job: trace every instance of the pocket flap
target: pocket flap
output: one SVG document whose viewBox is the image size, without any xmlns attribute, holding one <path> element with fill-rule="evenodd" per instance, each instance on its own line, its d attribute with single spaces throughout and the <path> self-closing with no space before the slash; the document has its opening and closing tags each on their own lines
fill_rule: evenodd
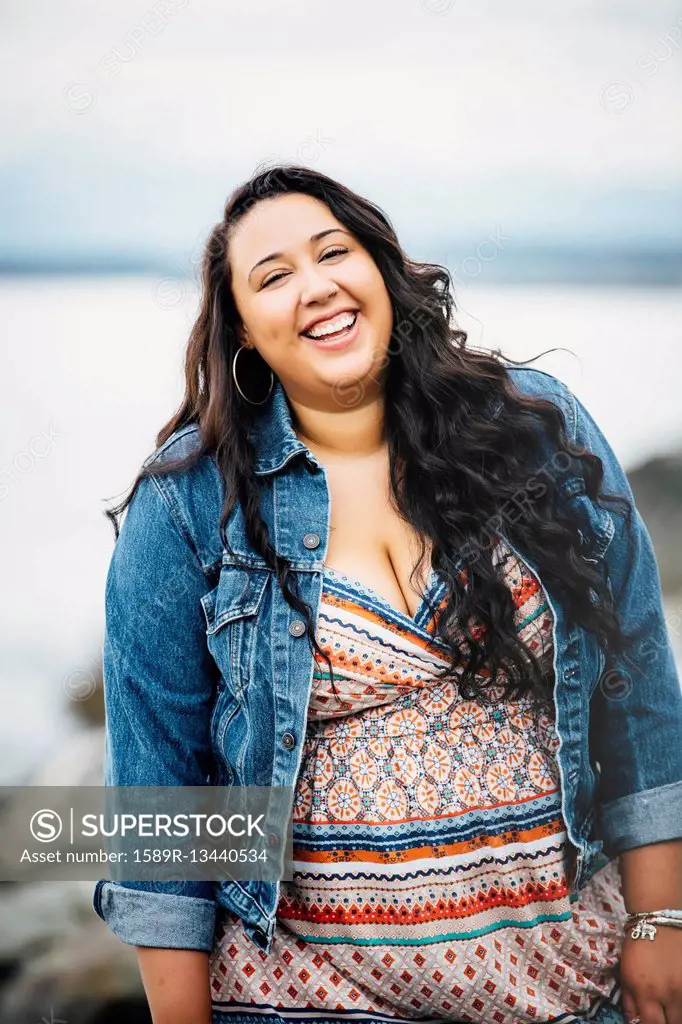
<svg viewBox="0 0 682 1024">
<path fill-rule="evenodd" d="M 272 574 L 270 570 L 245 569 L 234 566 L 227 565 L 222 568 L 218 584 L 212 591 L 201 599 L 207 622 L 207 634 L 214 634 L 226 624 L 237 619 L 248 617 L 256 614 L 258 610 L 269 579 Z"/>
<path fill-rule="evenodd" d="M 608 511 L 587 495 L 584 479 L 580 477 L 572 477 L 560 484 L 559 490 L 572 514 L 577 520 L 579 529 L 585 543 L 593 547 L 593 554 L 602 559 L 614 535 L 615 527 L 612 515 Z M 590 535 L 594 534 L 594 540 Z"/>
</svg>

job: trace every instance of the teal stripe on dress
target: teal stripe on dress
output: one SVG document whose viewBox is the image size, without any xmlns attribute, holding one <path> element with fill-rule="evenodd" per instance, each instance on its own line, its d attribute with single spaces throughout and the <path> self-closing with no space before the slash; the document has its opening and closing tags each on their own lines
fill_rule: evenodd
<svg viewBox="0 0 682 1024">
<path fill-rule="evenodd" d="M 339 943 L 366 946 L 381 946 L 390 941 L 391 945 L 410 946 L 421 946 L 441 942 L 464 940 L 480 937 L 505 927 L 524 928 L 531 928 L 541 923 L 566 920 L 570 920 L 574 914 L 571 910 L 560 914 L 551 914 L 539 915 L 527 921 L 523 920 L 504 919 L 493 922 L 489 926 L 469 931 L 449 932 L 436 935 L 425 938 L 399 938 L 394 936 L 365 939 L 354 935 L 332 936 L 320 936 L 296 934 L 307 942 L 319 944 L 334 944 Z"/>
</svg>

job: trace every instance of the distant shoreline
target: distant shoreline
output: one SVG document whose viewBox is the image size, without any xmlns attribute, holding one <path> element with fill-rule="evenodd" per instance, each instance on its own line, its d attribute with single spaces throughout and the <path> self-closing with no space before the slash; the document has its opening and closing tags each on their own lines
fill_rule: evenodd
<svg viewBox="0 0 682 1024">
<path fill-rule="evenodd" d="M 442 241 L 431 246 L 421 243 L 415 257 L 444 265 L 451 271 L 455 283 L 509 285 L 560 284 L 590 286 L 625 285 L 635 287 L 679 287 L 682 283 L 682 249 L 647 248 L 623 245 L 596 248 L 563 246 L 559 247 L 509 245 L 493 259 L 483 261 L 476 258 L 476 244 L 444 247 Z M 198 280 L 199 268 L 190 258 L 172 254 L 96 252 L 88 253 L 42 253 L 0 253 L 0 277 L 149 275 L 182 279 L 184 283 Z"/>
</svg>

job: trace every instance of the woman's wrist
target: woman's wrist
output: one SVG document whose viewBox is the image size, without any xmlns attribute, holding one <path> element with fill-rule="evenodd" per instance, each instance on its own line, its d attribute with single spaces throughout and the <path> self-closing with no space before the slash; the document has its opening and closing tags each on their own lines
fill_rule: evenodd
<svg viewBox="0 0 682 1024">
<path fill-rule="evenodd" d="M 628 914 L 625 923 L 625 931 L 633 940 L 640 940 L 644 939 L 654 941 L 658 933 L 658 927 L 682 929 L 682 910 L 664 908 L 656 911 Z"/>
<path fill-rule="evenodd" d="M 682 840 L 678 839 L 639 847 L 620 853 L 619 863 L 625 907 L 628 914 L 651 913 L 664 909 L 682 911 Z"/>
</svg>

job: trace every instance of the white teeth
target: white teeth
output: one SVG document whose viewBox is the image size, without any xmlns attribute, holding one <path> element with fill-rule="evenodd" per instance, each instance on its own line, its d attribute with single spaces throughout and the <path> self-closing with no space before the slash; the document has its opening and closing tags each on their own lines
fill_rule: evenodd
<svg viewBox="0 0 682 1024">
<path fill-rule="evenodd" d="M 316 338 L 319 338 L 339 331 L 344 328 L 352 326 L 356 318 L 356 313 L 345 313 L 319 327 L 314 327 L 304 333 Z"/>
</svg>

